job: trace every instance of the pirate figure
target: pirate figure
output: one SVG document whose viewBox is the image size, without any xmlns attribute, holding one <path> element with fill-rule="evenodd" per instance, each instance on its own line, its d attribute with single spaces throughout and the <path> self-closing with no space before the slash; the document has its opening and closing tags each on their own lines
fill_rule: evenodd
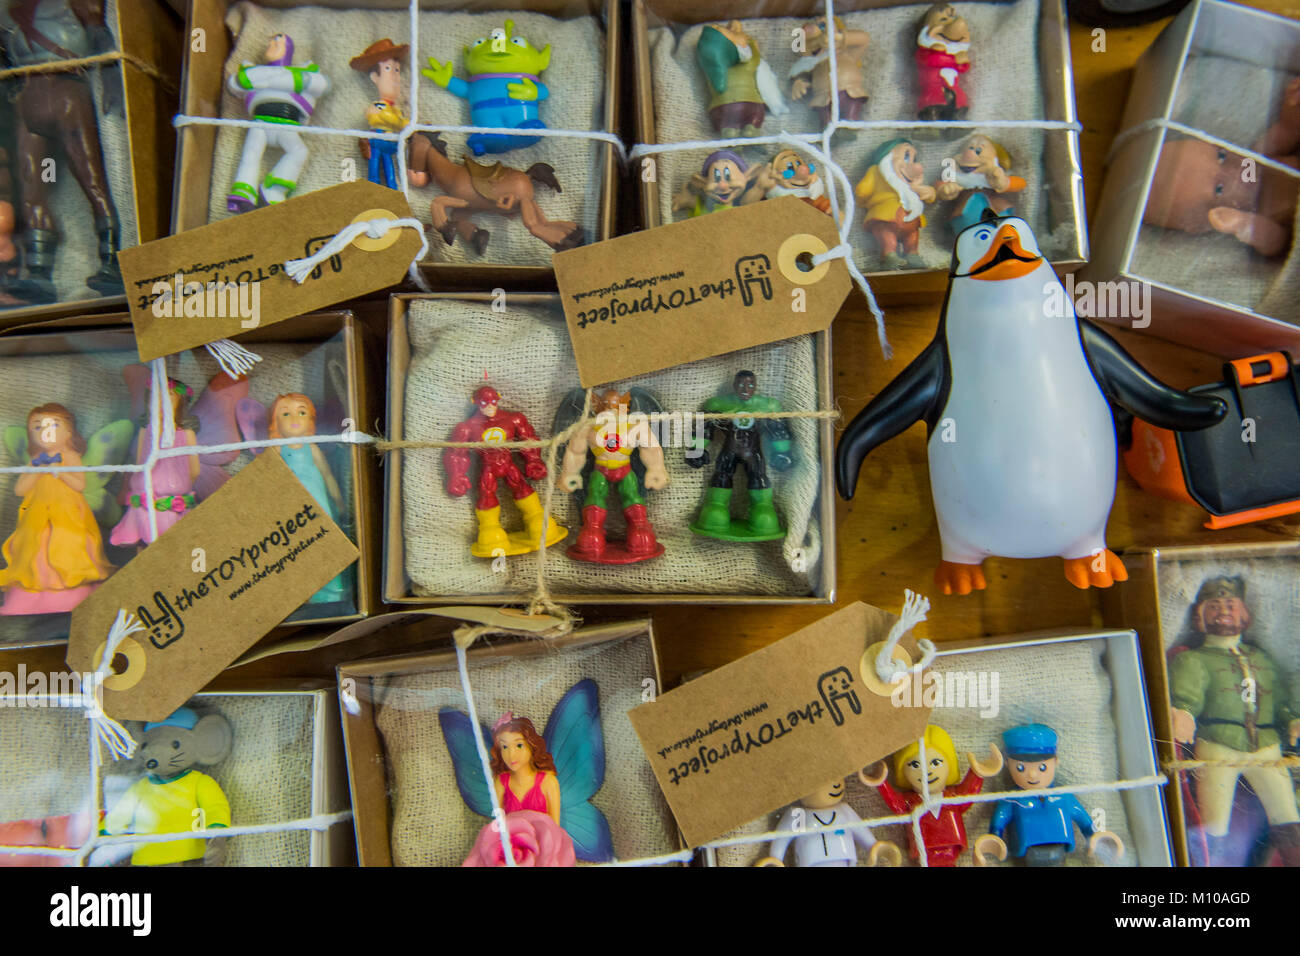
<svg viewBox="0 0 1300 956">
<path fill-rule="evenodd" d="M 1300 720 L 1293 717 L 1287 683 L 1269 654 L 1244 638 L 1252 618 L 1245 602 L 1246 585 L 1242 577 L 1217 576 L 1203 582 L 1190 615 L 1191 628 L 1200 639 L 1173 650 L 1169 665 L 1172 732 L 1176 742 L 1192 746 L 1194 758 L 1207 763 L 1196 771 L 1196 803 L 1207 840 L 1214 841 L 1227 837 L 1238 779 L 1243 776 L 1260 800 L 1271 828 L 1271 841 L 1286 866 L 1300 866 L 1300 816 L 1290 772 L 1281 763 L 1284 745 L 1294 746 L 1300 734 Z"/>
<path fill-rule="evenodd" d="M 116 259 L 121 229 L 103 162 L 92 89 L 84 72 L 77 70 L 27 73 L 15 101 L 15 148 L 24 270 L 20 276 L 6 280 L 6 292 L 23 301 L 39 303 L 56 301 L 53 272 L 61 234 L 51 205 L 46 160 L 59 155 L 90 204 L 99 244 L 100 269 L 85 281 L 97 295 L 122 295 L 122 280 Z M 34 67 L 65 60 L 74 60 L 113 51 L 116 45 L 105 21 L 104 0 L 12 0 L 0 7 L 0 30 L 7 62 L 14 67 Z M 105 112 L 120 110 L 122 95 L 120 76 L 101 71 L 102 85 L 101 104 Z"/>
<path fill-rule="evenodd" d="M 732 541 L 760 541 L 782 538 L 785 533 L 773 504 L 773 493 L 763 443 L 764 436 L 769 443 L 772 467 L 781 472 L 792 466 L 792 435 L 786 422 L 780 418 L 754 418 L 741 413 L 780 413 L 784 410 L 777 399 L 757 394 L 756 376 L 752 371 L 742 370 L 735 375 L 732 395 L 711 397 L 702 407 L 706 420 L 703 437 L 692 440 L 686 463 L 698 469 L 710 462 L 708 446 L 716 436 L 722 439 L 705 504 L 691 529 L 702 536 Z M 735 472 L 739 465 L 745 468 L 750 505 L 747 518 L 733 520 L 730 510 Z M 711 413 L 729 417 L 706 418 Z"/>
</svg>

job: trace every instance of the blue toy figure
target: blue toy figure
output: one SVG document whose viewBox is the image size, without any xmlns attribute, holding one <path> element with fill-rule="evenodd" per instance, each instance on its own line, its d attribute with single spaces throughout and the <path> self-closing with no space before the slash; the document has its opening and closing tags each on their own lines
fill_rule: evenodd
<svg viewBox="0 0 1300 956">
<path fill-rule="evenodd" d="M 1089 813 L 1074 794 L 1046 793 L 1053 784 L 1058 764 L 1058 734 L 1047 725 L 1036 723 L 1011 728 L 1003 734 L 1007 768 L 1016 786 L 1026 792 L 1025 796 L 1002 799 L 995 804 L 989 833 L 979 838 L 975 850 L 976 865 L 986 865 L 985 855 L 991 852 L 999 860 L 1006 860 L 1008 848 L 1002 837 L 1009 827 L 1015 831 L 1011 853 L 1029 866 L 1059 866 L 1075 846 L 1075 824 L 1088 839 L 1088 856 L 1095 856 L 1099 843 L 1111 842 L 1117 860 L 1123 856 L 1123 841 L 1112 832 L 1095 828 Z"/>
<path fill-rule="evenodd" d="M 523 129 L 546 129 L 539 117 L 538 104 L 550 95 L 539 75 L 549 66 L 551 49 L 549 45 L 538 51 L 523 37 L 513 33 L 514 22 L 507 19 L 503 28 L 493 29 L 488 37 L 480 37 L 462 51 L 469 81 L 453 76 L 453 64 L 429 57 L 429 68 L 421 70 L 422 74 L 454 95 L 469 101 L 472 126 Z M 476 157 L 491 153 L 502 153 L 536 144 L 541 137 L 475 133 L 468 137 L 467 145 Z"/>
</svg>

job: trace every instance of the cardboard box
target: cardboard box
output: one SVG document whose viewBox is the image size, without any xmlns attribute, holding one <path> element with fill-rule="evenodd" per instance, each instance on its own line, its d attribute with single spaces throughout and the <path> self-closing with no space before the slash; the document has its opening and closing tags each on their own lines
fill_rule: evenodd
<svg viewBox="0 0 1300 956">
<path fill-rule="evenodd" d="M 139 244 L 170 234 L 171 186 L 176 141 L 170 122 L 176 107 L 182 42 L 180 21 L 163 0 L 118 0 L 107 5 L 112 30 L 126 59 L 101 71 L 106 80 L 123 84 L 124 118 L 119 119 L 125 134 L 125 156 L 104 155 L 105 166 L 112 170 L 124 166 L 130 186 L 125 193 L 118 187 L 111 193 L 120 218 L 134 217 Z M 64 256 L 71 236 L 93 252 L 98 245 L 88 204 L 61 156 L 59 176 L 51 192 L 56 213 L 64 217 L 59 226 L 64 238 L 58 253 Z M 87 288 L 84 297 L 42 305 L 0 306 L 0 329 L 41 317 L 56 317 L 98 308 L 122 308 L 126 295 L 98 297 Z M 21 192 L 15 168 L 14 196 L 19 228 L 13 239 L 21 247 Z M 0 83 L 6 96 L 15 95 L 23 79 L 17 77 Z M 161 75 L 154 77 L 135 64 L 144 62 Z M 88 76 L 97 95 L 98 82 L 91 71 Z M 115 172 L 109 171 L 110 187 L 117 186 Z M 75 213 L 66 213 L 65 194 Z M 11 162 L 16 166 L 19 157 L 11 153 Z"/>
<path fill-rule="evenodd" d="M 1298 543 L 1279 541 L 1125 549 L 1124 558 L 1130 573 L 1129 581 L 1106 598 L 1106 619 L 1135 629 L 1140 636 L 1143 661 L 1150 694 L 1155 741 L 1161 765 L 1193 756 L 1175 743 L 1171 718 L 1170 653 L 1191 635 L 1188 616 L 1201 582 L 1214 575 L 1246 575 L 1246 603 L 1253 617 L 1243 637 L 1249 644 L 1263 640 L 1283 676 L 1284 687 L 1293 686 L 1300 660 L 1300 644 L 1296 643 L 1293 592 L 1300 554 Z M 1188 831 L 1197 825 L 1200 810 L 1190 802 L 1195 770 L 1169 772 L 1170 784 L 1166 789 L 1174 846 L 1179 866 L 1195 865 L 1204 858 L 1203 847 L 1193 854 Z M 1239 781 L 1230 820 L 1235 843 L 1241 832 L 1240 824 L 1260 826 L 1264 816 L 1244 778 Z M 1247 847 L 1255 840 L 1246 836 Z"/>
<path fill-rule="evenodd" d="M 814 423 L 819 459 L 818 492 L 811 514 L 817 518 L 821 547 L 819 579 L 811 593 L 783 595 L 768 593 L 680 593 L 664 588 L 642 592 L 557 589 L 550 597 L 559 602 L 586 604 L 641 604 L 686 603 L 716 604 L 799 603 L 833 603 L 835 596 L 835 497 L 833 485 L 833 426 L 829 417 Z M 516 602 L 532 593 L 525 587 L 491 593 L 416 594 L 407 575 L 403 488 L 405 468 L 403 450 L 396 449 L 388 453 L 385 500 L 385 560 L 384 601 L 394 604 L 425 604 L 434 603 L 495 604 Z M 462 301 L 480 306 L 495 301 L 488 293 L 440 294 L 427 295 L 403 294 L 392 296 L 389 353 L 388 430 L 394 440 L 407 437 L 406 383 L 412 355 L 408 315 L 411 305 L 423 301 Z M 829 331 L 811 336 L 816 382 L 816 404 L 819 409 L 833 408 L 830 337 Z M 550 294 L 510 294 L 509 305 L 551 308 L 560 316 L 558 297 Z M 690 477 L 681 457 L 681 449 L 666 448 L 667 466 L 673 479 Z M 531 422 L 543 439 L 550 437 L 553 409 L 547 408 L 541 415 L 530 409 Z M 489 560 L 470 557 L 471 536 L 463 540 L 449 538 L 444 544 L 463 554 L 466 562 L 479 562 L 488 570 Z M 466 409 L 483 371 L 462 369 L 466 383 Z M 569 540 L 549 547 L 546 562 L 571 562 L 563 552 Z M 443 495 L 444 472 L 440 463 L 424 477 Z M 730 548 L 777 547 L 781 542 L 727 543 Z M 559 515 L 564 492 L 554 491 L 552 501 L 552 512 Z M 473 514 L 473 494 L 463 499 L 466 516 Z M 654 491 L 647 498 L 650 521 L 654 523 Z M 448 356 L 447 369 L 458 369 L 456 356 Z M 533 483 L 540 495 L 544 490 L 543 481 Z M 777 471 L 773 484 L 787 480 Z M 437 436 L 440 441 L 450 439 L 450 426 L 447 434 Z M 665 409 L 692 413 L 696 409 Z M 758 349 L 781 347 L 779 342 Z M 695 474 L 709 474 L 708 467 Z M 665 555 L 652 560 L 666 561 Z"/>
<path fill-rule="evenodd" d="M 1172 21 L 1137 62 L 1119 134 L 1093 221 L 1094 256 L 1080 277 L 1095 282 L 1115 280 L 1147 284 L 1150 326 L 1132 325 L 1154 335 L 1230 358 L 1300 347 L 1299 311 L 1281 276 L 1291 256 L 1266 259 L 1232 238 L 1212 231 L 1196 236 L 1144 222 L 1164 144 L 1189 137 L 1213 146 L 1229 143 L 1247 158 L 1254 139 L 1276 117 L 1284 82 L 1300 70 L 1300 22 L 1222 0 L 1194 0 Z M 1170 122 L 1203 132 L 1196 135 L 1163 127 Z M 1262 178 L 1280 175 L 1261 166 L 1248 173 Z M 1128 326 L 1130 316 L 1098 316 Z M 1177 172 L 1177 181 L 1184 184 L 1191 171 Z"/>
<path fill-rule="evenodd" d="M 80 380 L 69 380 L 58 396 L 34 394 L 14 404 L 30 407 L 52 400 L 63 400 L 76 415 L 87 437 L 111 418 L 130 414 L 128 393 L 117 365 L 110 367 L 95 355 L 112 352 L 128 364 L 134 361 L 135 341 L 124 314 L 78 317 L 29 324 L 0 335 L 0 361 L 35 362 L 58 356 L 82 356 L 93 365 Z M 330 312 L 298 317 L 241 335 L 240 342 L 256 353 L 263 342 L 293 346 L 336 341 L 332 366 L 322 357 L 322 375 L 334 369 L 345 394 L 338 397 L 347 417 L 363 432 L 377 420 L 378 350 L 369 327 L 349 312 Z M 373 613 L 378 603 L 378 573 L 379 483 L 377 458 L 367 446 L 347 443 L 336 455 L 351 464 L 351 513 L 355 521 L 355 542 L 362 555 L 351 571 L 355 585 L 355 610 L 350 613 L 312 618 L 307 606 L 280 628 L 350 622 Z M 29 646 L 67 641 L 69 614 L 48 614 L 0 618 L 0 645 Z M 73 407 L 79 394 L 114 387 L 115 405 L 97 419 L 85 409 Z M 6 535 L 12 530 L 19 499 L 11 496 L 0 524 Z M 188 383 L 197 399 L 209 383 L 197 380 Z M 100 523 L 107 548 L 110 527 Z M 134 464 L 134 444 L 128 460 Z"/>
<path fill-rule="evenodd" d="M 348 801 L 337 698 L 333 686 L 320 681 L 240 683 L 224 678 L 191 699 L 200 712 L 215 710 L 230 720 L 235 736 L 233 753 L 214 767 L 197 767 L 216 779 L 232 804 L 232 826 L 284 823 L 348 810 Z M 21 710 L 11 702 L 0 710 L 0 719 L 20 724 L 17 733 L 4 735 L 11 741 L 22 741 L 20 752 L 6 756 L 6 764 L 18 772 L 26 759 L 33 764 L 0 793 L 0 843 L 16 846 L 80 847 L 92 823 L 119 800 L 123 792 L 144 773 L 137 760 L 101 763 L 100 779 L 92 782 L 87 721 L 81 709 L 57 704 L 59 691 L 52 688 L 48 697 L 24 696 Z M 227 865 L 265 865 L 346 866 L 354 863 L 351 827 L 346 817 L 323 830 L 309 829 L 237 835 L 227 844 Z M 3 856 L 3 866 L 70 865 L 68 856 L 42 856 L 13 852 Z M 94 849 L 88 865 L 108 865 L 129 855 L 130 847 L 119 844 Z M 62 821 L 69 821 L 72 839 L 36 839 L 36 828 L 21 823 L 46 822 L 45 833 L 55 834 Z M 0 667 L 31 680 L 34 672 L 21 670 L 18 656 L 11 652 L 0 656 Z M 139 742 L 143 726 L 131 721 L 127 728 Z"/>
<path fill-rule="evenodd" d="M 986 758 L 989 741 L 1006 751 L 1000 734 L 1011 727 L 1033 722 L 1045 722 L 1060 734 L 1058 786 L 1084 786 L 1156 778 L 1157 769 L 1137 635 L 1133 631 L 1076 629 L 1015 635 L 985 640 L 941 643 L 932 673 L 952 680 L 934 685 L 936 705 L 929 720 L 952 734 L 963 772 L 967 750 Z M 1126 844 L 1123 859 L 1106 865 L 1171 866 L 1170 844 L 1161 783 L 1153 781 L 1118 791 L 1093 791 L 1077 795 L 1098 827 L 1118 832 Z M 705 853 L 707 865 L 732 866 L 751 865 L 769 854 L 767 842 L 710 847 Z M 850 773 L 845 798 L 864 820 L 894 816 L 881 799 Z M 992 804 L 978 801 L 964 817 L 971 846 L 978 835 L 987 833 Z M 727 840 L 777 830 L 780 812 L 774 812 L 729 835 Z M 892 840 L 907 854 L 907 834 L 901 824 L 872 827 L 876 839 Z M 1017 790 L 1005 771 L 985 782 L 981 795 Z M 1083 736 L 1085 729 L 1099 726 L 1111 732 L 1105 740 L 1092 741 Z M 1070 859 L 1076 865 L 1090 865 L 1078 842 Z M 928 677 L 908 689 L 926 695 Z M 965 852 L 958 865 L 972 866 L 971 852 Z M 794 865 L 794 852 L 787 853 L 786 865 Z M 1021 865 L 1011 858 L 1000 866 Z"/>
<path fill-rule="evenodd" d="M 733 4 L 679 0 L 632 0 L 631 28 L 634 51 L 636 131 L 638 143 L 665 143 L 657 129 L 652 34 L 671 28 L 676 44 L 694 24 L 731 20 L 741 14 Z M 1051 260 L 1059 273 L 1074 272 L 1089 258 L 1077 129 L 1058 129 L 1045 132 L 1041 160 L 1051 187 L 1042 199 L 1041 219 L 1053 231 L 1068 231 L 1069 237 Z M 1030 0 L 1036 25 L 1030 32 L 1037 47 L 1043 120 L 1065 123 L 1076 122 L 1070 50 L 1064 4 L 1059 0 Z M 874 145 L 915 130 L 914 75 L 910 54 L 906 66 L 905 110 L 894 116 L 882 115 L 877 104 L 879 88 L 893 79 L 882 64 L 901 47 L 893 34 L 874 31 L 865 62 L 870 97 L 861 119 L 868 122 L 897 119 L 897 126 L 839 134 L 831 152 L 854 187 L 866 172 L 865 163 L 846 163 L 840 137 L 857 136 Z M 947 254 L 925 269 L 877 271 L 875 244 L 862 228 L 860 203 L 849 235 L 857 260 L 878 295 L 941 292 L 947 285 Z M 641 217 L 646 229 L 663 223 L 661 189 L 677 190 L 710 149 L 686 153 L 693 159 L 673 182 L 639 173 Z M 769 0 L 744 10 L 743 17 L 818 19 L 825 16 L 825 5 L 819 0 Z M 950 140 L 915 138 L 930 181 L 940 178 L 940 157 L 949 155 L 967 130 L 955 130 Z M 836 0 L 836 16 L 909 5 L 918 24 L 926 4 L 905 4 L 892 0 Z M 805 102 L 790 100 L 783 65 L 794 55 L 783 50 L 776 71 L 793 116 L 813 116 Z M 671 105 L 704 115 L 707 102 L 703 80 L 696 81 L 690 101 Z M 972 70 L 991 70 L 989 54 L 978 51 L 990 38 L 974 38 Z M 940 204 L 926 208 L 927 230 L 945 230 Z M 769 116 L 761 135 L 775 135 L 788 126 Z M 768 159 L 784 146 L 777 143 L 756 147 Z M 992 118 L 978 103 L 972 106 L 973 119 Z M 677 137 L 686 140 L 721 138 L 710 126 L 706 136 Z M 653 154 L 661 171 L 672 153 Z M 938 244 L 952 243 L 947 233 L 936 233 Z M 999 129 L 991 128 L 985 132 L 997 140 Z M 1028 189 L 1043 187 L 1031 177 Z M 792 129 L 804 129 L 800 119 Z"/>
<path fill-rule="evenodd" d="M 180 111 L 189 116 L 220 117 L 225 80 L 224 67 L 235 44 L 224 22 L 235 0 L 189 0 L 188 30 L 203 30 L 207 38 L 206 52 L 187 51 Z M 615 0 L 534 0 L 525 4 L 508 0 L 485 0 L 473 4 L 471 13 L 528 11 L 566 20 L 578 17 L 598 17 L 605 36 L 603 101 L 599 118 L 603 130 L 617 133 L 622 32 L 620 4 Z M 213 180 L 219 128 L 211 125 L 180 126 L 173 231 L 179 232 L 209 223 L 209 197 L 214 185 Z M 441 260 L 442 239 L 431 233 L 431 251 L 421 268 L 429 282 L 442 288 L 480 288 L 500 283 L 515 288 L 554 282 L 548 265 L 514 265 L 492 261 L 491 245 L 482 261 L 450 262 Z M 613 145 L 588 139 L 596 144 L 599 158 L 589 173 L 602 179 L 597 188 L 584 191 L 596 195 L 598 229 L 586 237 L 589 243 L 614 236 L 619 167 Z M 267 0 L 257 5 L 277 11 L 307 6 L 328 18 L 330 10 L 408 11 L 410 5 L 400 0 L 316 0 Z M 421 77 L 419 95 L 420 114 L 426 116 L 432 102 L 436 123 L 456 125 L 458 105 L 452 96 Z M 435 37 L 422 36 L 408 55 L 406 70 L 418 69 L 430 53 L 453 62 L 457 76 L 465 76 L 459 47 L 437 50 Z M 340 86 L 362 88 L 366 78 L 355 75 L 346 62 L 321 63 L 336 93 Z M 536 160 L 517 150 L 495 157 L 487 155 L 478 159 L 489 164 L 499 158 L 508 165 L 525 168 Z M 482 227 L 492 232 L 524 228 L 520 222 L 482 213 Z M 428 221 L 428 191 L 413 195 L 407 187 L 413 215 Z M 409 20 L 403 15 L 391 29 L 393 42 L 409 43 Z M 421 11 L 467 12 L 464 5 L 441 2 L 420 4 Z M 564 49 L 554 49 L 550 73 L 567 70 Z M 353 130 L 365 127 L 360 113 L 340 127 Z M 584 193 L 581 183 L 562 182 L 564 192 Z M 365 162 L 355 150 L 356 176 L 365 177 Z M 548 190 L 538 186 L 540 206 L 548 210 Z M 370 40 L 368 33 L 349 54 L 358 54 Z M 324 138 L 323 134 L 307 134 L 308 147 Z M 409 84 L 409 73 L 404 73 L 403 84 Z M 229 118 L 247 119 L 243 114 Z"/>
<path fill-rule="evenodd" d="M 423 865 L 458 865 L 469 851 L 475 835 L 488 822 L 466 808 L 453 781 L 452 765 L 440 731 L 432 731 L 440 742 L 405 741 L 416 767 L 399 771 L 393 765 L 393 751 L 403 746 L 385 735 L 416 734 L 417 710 L 464 706 L 452 638 L 458 614 L 473 619 L 477 609 L 449 608 L 444 611 L 414 611 L 380 616 L 352 626 L 337 636 L 342 640 L 377 631 L 413 632 L 436 645 L 434 650 L 340 664 L 337 670 L 360 866 Z M 558 699 L 574 678 L 598 678 L 601 723 L 606 748 L 605 781 L 592 801 L 609 819 L 617 859 L 679 852 L 681 842 L 624 712 L 662 684 L 650 620 L 633 620 L 581 628 L 557 638 L 529 637 L 523 630 L 511 634 L 505 627 L 467 650 L 468 674 L 480 722 L 491 725 L 505 706 L 530 719 L 541 733 L 549 708 L 526 709 L 536 696 Z M 413 842 L 427 837 L 430 791 L 440 792 L 450 805 L 436 812 L 458 836 L 435 848 Z M 655 831 L 627 832 L 632 820 L 647 828 L 654 819 L 660 823 Z M 634 661 L 635 673 L 617 673 L 620 662 Z M 387 703 L 389 712 L 400 712 L 400 724 L 392 723 L 382 713 Z M 497 611 L 485 611 L 495 621 L 509 620 Z M 493 683 L 483 675 L 505 667 Z M 484 690 L 488 682 L 502 690 Z"/>
</svg>

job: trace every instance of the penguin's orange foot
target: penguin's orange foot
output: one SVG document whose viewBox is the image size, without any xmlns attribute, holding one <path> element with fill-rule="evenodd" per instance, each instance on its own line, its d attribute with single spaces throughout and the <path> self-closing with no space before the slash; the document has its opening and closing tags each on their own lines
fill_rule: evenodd
<svg viewBox="0 0 1300 956">
<path fill-rule="evenodd" d="M 982 590 L 987 588 L 981 565 L 950 562 L 945 560 L 936 569 L 934 577 L 936 585 L 945 595 L 968 595 L 974 590 Z"/>
<path fill-rule="evenodd" d="M 1064 559 L 1064 573 L 1068 581 L 1078 589 L 1087 589 L 1091 587 L 1108 588 L 1114 583 L 1127 580 L 1128 576 L 1126 568 L 1118 557 L 1107 549 L 1098 553 L 1077 558 Z"/>
</svg>

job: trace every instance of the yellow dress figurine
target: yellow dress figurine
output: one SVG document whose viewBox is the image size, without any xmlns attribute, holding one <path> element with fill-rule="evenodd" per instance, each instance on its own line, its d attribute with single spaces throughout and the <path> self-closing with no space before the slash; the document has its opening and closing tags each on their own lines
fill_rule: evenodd
<svg viewBox="0 0 1300 956">
<path fill-rule="evenodd" d="M 99 472 L 21 473 L 13 489 L 22 499 L 15 528 L 0 550 L 5 566 L 0 571 L 0 586 L 5 594 L 0 614 L 12 615 L 70 612 L 114 570 L 105 554 L 95 511 L 106 504 L 108 475 Z M 25 429 L 7 428 L 4 439 L 15 457 L 35 467 L 95 465 L 118 459 L 130 441 L 130 422 L 114 422 L 87 441 L 78 431 L 75 416 L 63 405 L 49 402 L 30 411 Z"/>
</svg>

